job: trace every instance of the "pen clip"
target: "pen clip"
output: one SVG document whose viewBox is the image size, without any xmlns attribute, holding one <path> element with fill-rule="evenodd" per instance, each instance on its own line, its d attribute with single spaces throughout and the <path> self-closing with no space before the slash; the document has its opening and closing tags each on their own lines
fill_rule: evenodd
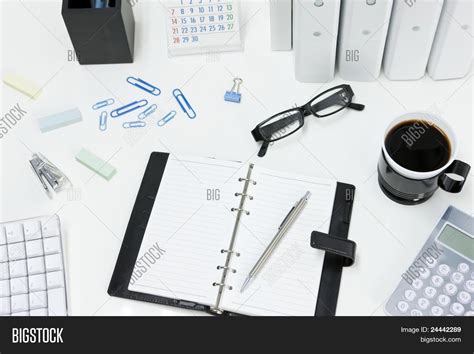
<svg viewBox="0 0 474 354">
<path fill-rule="evenodd" d="M 283 225 L 284 225 L 291 214 L 296 207 L 296 203 L 290 210 L 283 220 L 279 227 L 278 228 L 279 231 Z"/>
</svg>

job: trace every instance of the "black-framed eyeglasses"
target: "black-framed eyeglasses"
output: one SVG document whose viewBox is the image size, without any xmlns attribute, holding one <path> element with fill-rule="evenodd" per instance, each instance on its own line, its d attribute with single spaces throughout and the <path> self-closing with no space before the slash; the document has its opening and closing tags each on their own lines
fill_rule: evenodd
<svg viewBox="0 0 474 354">
<path fill-rule="evenodd" d="M 267 150 L 270 143 L 283 139 L 293 134 L 304 126 L 304 118 L 309 115 L 313 115 L 319 118 L 330 116 L 346 108 L 362 111 L 365 107 L 364 105 L 351 102 L 355 94 L 349 84 L 342 84 L 329 89 L 319 94 L 302 106 L 286 110 L 275 115 L 258 124 L 251 132 L 256 141 L 263 141 L 262 146 L 258 154 L 259 158 L 265 156 Z"/>
</svg>

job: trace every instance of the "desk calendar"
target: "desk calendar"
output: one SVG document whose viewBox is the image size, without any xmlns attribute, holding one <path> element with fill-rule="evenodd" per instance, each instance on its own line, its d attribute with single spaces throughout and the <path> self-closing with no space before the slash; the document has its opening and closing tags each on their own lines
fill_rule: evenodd
<svg viewBox="0 0 474 354">
<path fill-rule="evenodd" d="M 162 3 L 166 6 L 167 14 L 166 21 L 168 40 L 169 55 L 179 55 L 212 52 L 217 51 L 226 51 L 242 49 L 240 34 L 239 11 L 239 3 L 235 0 L 168 0 Z"/>
</svg>

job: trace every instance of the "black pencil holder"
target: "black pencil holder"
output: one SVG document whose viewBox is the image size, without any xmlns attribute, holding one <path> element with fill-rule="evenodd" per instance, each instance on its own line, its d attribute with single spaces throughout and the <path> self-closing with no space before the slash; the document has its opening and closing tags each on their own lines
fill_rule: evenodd
<svg viewBox="0 0 474 354">
<path fill-rule="evenodd" d="M 106 0 L 107 7 L 101 8 L 95 8 L 95 0 L 63 0 L 62 9 L 62 15 L 78 59 L 80 65 L 95 64 L 133 63 L 134 44 L 135 24 L 132 7 L 129 1 L 125 0 Z"/>
</svg>

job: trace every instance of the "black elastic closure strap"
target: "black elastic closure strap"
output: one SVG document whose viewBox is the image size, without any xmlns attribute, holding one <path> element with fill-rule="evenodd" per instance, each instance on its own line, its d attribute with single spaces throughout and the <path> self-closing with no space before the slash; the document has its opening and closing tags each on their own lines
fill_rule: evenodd
<svg viewBox="0 0 474 354">
<path fill-rule="evenodd" d="M 351 240 L 330 235 L 316 231 L 311 232 L 311 247 L 319 249 L 328 252 L 332 254 L 338 255 L 343 257 L 343 267 L 349 267 L 354 263 L 355 259 L 356 247 L 356 243 Z"/>
</svg>

